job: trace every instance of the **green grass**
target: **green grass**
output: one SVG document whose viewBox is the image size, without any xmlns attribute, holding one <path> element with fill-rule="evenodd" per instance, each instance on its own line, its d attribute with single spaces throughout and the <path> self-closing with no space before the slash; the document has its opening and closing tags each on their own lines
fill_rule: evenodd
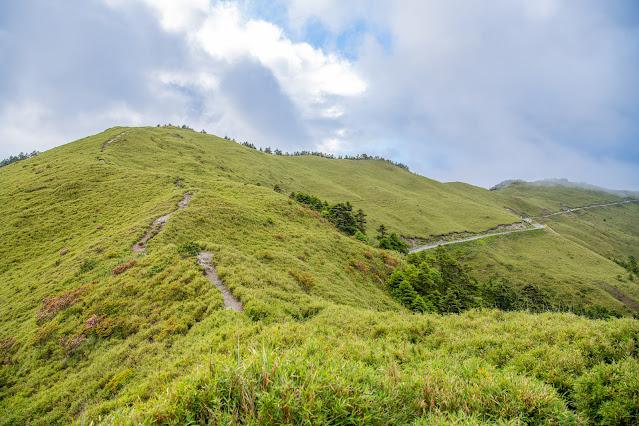
<svg viewBox="0 0 639 426">
<path fill-rule="evenodd" d="M 504 199 L 497 194 L 477 187 L 460 183 L 443 184 L 411 173 L 384 161 L 362 161 L 330 159 L 311 156 L 279 156 L 266 154 L 214 136 L 172 128 L 139 128 L 114 141 L 102 156 L 108 164 L 152 172 L 162 163 L 171 164 L 170 168 L 190 185 L 208 187 L 218 179 L 261 185 L 271 189 L 277 183 L 285 194 L 302 191 L 332 202 L 349 201 L 357 208 L 362 208 L 368 215 L 369 229 L 373 230 L 381 223 L 403 235 L 420 237 L 466 231 L 477 232 L 502 224 L 516 222 L 518 217 L 506 212 Z"/>
<path fill-rule="evenodd" d="M 529 216 L 536 216 L 553 212 L 561 211 L 563 207 L 581 207 L 593 204 L 601 204 L 607 202 L 617 202 L 622 200 L 621 196 L 612 193 L 594 189 L 587 189 L 577 188 L 560 184 L 539 184 L 522 182 L 518 182 L 507 186 L 495 192 L 503 196 L 509 197 L 509 207 L 521 214 Z"/>
<path fill-rule="evenodd" d="M 473 267 L 475 277 L 481 282 L 486 282 L 491 279 L 504 278 L 516 289 L 521 290 L 524 286 L 531 284 L 545 291 L 554 302 L 560 303 L 567 308 L 581 304 L 585 306 L 599 305 L 626 315 L 637 314 L 635 307 L 627 305 L 620 301 L 611 293 L 606 284 L 615 288 L 639 305 L 639 279 L 627 280 L 628 272 L 613 262 L 551 230 L 540 230 L 493 237 L 448 246 L 449 250 L 459 250 L 466 262 Z"/>
<path fill-rule="evenodd" d="M 114 128 L 0 169 L 0 214 L 6 224 L 0 230 L 0 424 L 121 423 L 183 423 L 194 422 L 382 424 L 494 423 L 577 424 L 589 421 L 620 423 L 636 418 L 636 389 L 625 371 L 636 371 L 638 322 L 629 319 L 594 321 L 568 314 L 540 314 L 473 311 L 460 315 L 412 315 L 388 296 L 384 282 L 395 268 L 407 266 L 404 255 L 382 251 L 338 232 L 318 214 L 287 198 L 290 191 L 304 191 L 334 203 L 348 200 L 368 214 L 369 237 L 380 222 L 403 235 L 423 237 L 458 232 L 477 232 L 519 220 L 505 209 L 518 201 L 506 195 L 459 183 L 441 184 L 380 161 L 333 160 L 314 157 L 281 157 L 265 154 L 217 137 L 171 127 L 156 128 Z M 588 237 L 573 230 L 568 219 L 556 218 L 559 236 L 537 232 L 480 240 L 466 246 L 468 260 L 511 279 L 517 286 L 533 280 L 565 301 L 577 294 L 586 301 L 629 312 L 596 283 L 603 280 L 638 301 L 636 283 L 614 281 L 621 268 L 586 247 L 608 243 L 611 253 L 626 253 L 635 237 L 621 238 L 638 212 L 624 208 L 611 213 L 603 228 L 594 220 Z M 244 304 L 245 315 L 223 309 L 223 299 L 186 248 L 197 246 L 211 252 L 220 278 Z M 174 212 L 163 231 L 149 241 L 146 255 L 132 255 L 131 248 L 144 234 L 154 219 L 175 210 L 185 191 L 196 192 L 186 208 Z M 105 141 L 126 132 L 101 153 Z M 285 191 L 281 194 L 272 190 L 276 183 Z"/>
<path fill-rule="evenodd" d="M 598 382 L 590 371 L 608 370 L 607 374 L 619 374 L 626 367 L 637 368 L 637 360 L 627 355 L 636 351 L 637 322 L 632 320 L 593 321 L 567 314 L 534 314 L 474 311 L 452 316 L 377 313 L 344 307 L 331 307 L 307 322 L 276 324 L 259 327 L 231 323 L 201 334 L 196 346 L 182 349 L 190 354 L 201 354 L 199 360 L 190 357 L 190 372 L 169 384 L 149 400 L 118 411 L 111 417 L 126 424 L 150 423 L 227 422 L 274 424 L 324 423 L 339 424 L 428 424 L 432 421 L 446 422 L 453 418 L 461 418 L 471 423 L 506 422 L 533 424 L 580 424 L 587 419 L 581 409 L 605 413 L 607 403 L 587 391 Z M 622 398 L 613 398 L 616 405 L 635 415 L 633 380 L 625 376 L 627 389 Z M 609 411 L 602 418 L 615 417 Z"/>
<path fill-rule="evenodd" d="M 601 255 L 627 261 L 629 256 L 639 257 L 639 224 L 636 220 L 639 216 L 639 202 L 595 208 L 572 212 L 568 214 L 556 215 L 544 219 L 556 232 L 577 243 L 584 246 Z"/>
</svg>

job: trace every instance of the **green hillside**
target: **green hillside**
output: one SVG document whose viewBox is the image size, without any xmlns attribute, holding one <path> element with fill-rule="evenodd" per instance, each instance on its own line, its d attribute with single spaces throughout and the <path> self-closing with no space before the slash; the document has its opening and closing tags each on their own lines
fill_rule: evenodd
<svg viewBox="0 0 639 426">
<path fill-rule="evenodd" d="M 546 295 L 547 300 L 567 310 L 573 310 L 577 307 L 597 305 L 627 315 L 637 315 L 639 311 L 639 277 L 634 276 L 615 263 L 549 229 L 525 233 L 517 233 L 462 243 L 453 246 L 474 267 L 475 277 L 481 282 L 492 280 L 506 280 L 512 287 L 521 291 L 527 285 L 533 285 Z"/>
<path fill-rule="evenodd" d="M 115 128 L 0 168 L 0 212 L 5 224 L 0 230 L 0 424 L 220 424 L 451 424 L 578 424 L 591 423 L 630 424 L 638 421 L 637 352 L 638 322 L 631 318 L 593 320 L 570 313 L 503 312 L 477 302 L 475 309 L 457 315 L 413 314 L 389 294 L 391 272 L 408 268 L 406 255 L 376 247 L 375 229 L 381 224 L 407 238 L 482 231 L 521 220 L 505 208 L 554 209 L 613 200 L 575 193 L 530 196 L 507 189 L 489 191 L 461 183 L 441 184 L 380 160 L 340 160 L 308 156 L 280 156 L 267 154 L 221 138 L 174 127 Z M 582 305 L 630 316 L 637 311 L 617 296 L 621 291 L 629 301 L 639 301 L 638 279 L 604 256 L 620 257 L 634 252 L 635 232 L 623 233 L 637 219 L 637 206 L 629 204 L 572 214 L 585 225 L 577 227 L 568 215 L 553 216 L 552 231 L 534 231 L 448 246 L 459 249 L 463 268 L 481 284 L 490 278 L 509 281 L 516 292 L 532 282 L 546 293 L 549 309 L 577 298 Z M 310 193 L 331 204 L 349 201 L 366 212 L 368 243 L 342 233 L 320 213 L 289 198 L 290 191 Z M 243 314 L 226 308 L 219 290 L 205 275 L 196 254 L 210 251 L 218 276 L 243 306 Z M 155 227 L 147 244 L 139 244 L 149 229 Z"/>
<path fill-rule="evenodd" d="M 575 211 L 565 214 L 551 216 L 543 219 L 549 225 L 558 233 L 603 256 L 626 260 L 631 256 L 639 259 L 639 202 L 628 203 Z"/>
<path fill-rule="evenodd" d="M 517 217 L 505 211 L 502 197 L 478 187 L 457 183 L 443 184 L 411 173 L 384 161 L 364 160 L 340 160 L 309 156 L 275 156 L 245 147 L 231 141 L 191 131 L 165 127 L 135 129 L 117 140 L 99 157 L 105 160 L 107 165 L 149 173 L 164 172 L 183 179 L 189 184 L 208 186 L 212 179 L 224 179 L 272 188 L 277 183 L 285 194 L 302 191 L 332 202 L 346 200 L 367 211 L 370 229 L 374 229 L 380 222 L 406 236 L 425 236 L 464 231 L 475 232 L 516 221 Z M 98 152 L 104 137 L 86 146 L 93 152 Z M 126 129 L 115 129 L 116 134 Z"/>
<path fill-rule="evenodd" d="M 523 216 L 538 216 L 562 210 L 566 208 L 573 208 L 597 204 L 619 202 L 623 200 L 626 194 L 621 194 L 594 187 L 580 187 L 563 181 L 542 181 L 538 182 L 514 182 L 495 192 L 510 197 L 510 207 Z"/>
</svg>

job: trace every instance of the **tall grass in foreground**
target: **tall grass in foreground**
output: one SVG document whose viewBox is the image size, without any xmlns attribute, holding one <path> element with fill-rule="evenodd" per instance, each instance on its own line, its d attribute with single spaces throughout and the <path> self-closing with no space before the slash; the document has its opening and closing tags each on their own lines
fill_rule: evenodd
<svg viewBox="0 0 639 426">
<path fill-rule="evenodd" d="M 639 412 L 636 402 L 639 392 L 634 375 L 638 367 L 636 341 L 639 325 L 635 320 L 592 321 L 569 314 L 546 314 L 506 313 L 498 311 L 470 311 L 461 315 L 413 315 L 402 313 L 376 313 L 345 307 L 325 310 L 305 323 L 287 322 L 263 327 L 250 338 L 238 328 L 242 341 L 238 352 L 234 345 L 237 322 L 220 326 L 230 339 L 222 352 L 196 346 L 185 350 L 200 359 L 189 373 L 171 383 L 147 402 L 119 411 L 105 422 L 180 424 L 425 424 L 434 423 L 565 424 L 631 424 Z"/>
</svg>

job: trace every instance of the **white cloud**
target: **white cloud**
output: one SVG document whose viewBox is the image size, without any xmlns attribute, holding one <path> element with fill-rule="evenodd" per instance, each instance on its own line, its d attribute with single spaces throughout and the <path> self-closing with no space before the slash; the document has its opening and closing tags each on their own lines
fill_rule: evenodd
<svg viewBox="0 0 639 426">
<path fill-rule="evenodd" d="M 180 12 L 176 13 L 175 1 L 147 1 L 147 5 L 159 14 L 161 24 L 166 30 L 182 33 L 189 41 L 192 47 L 205 52 L 214 59 L 233 63 L 249 58 L 257 61 L 272 72 L 281 87 L 305 114 L 312 115 L 314 110 L 313 105 L 324 105 L 326 110 L 338 107 L 334 105 L 326 105 L 327 97 L 359 95 L 366 90 L 366 84 L 354 70 L 349 62 L 332 54 L 328 54 L 305 43 L 294 43 L 284 35 L 281 28 L 263 20 L 246 18 L 236 3 L 221 2 L 208 6 L 205 2 L 194 0 L 184 4 L 180 3 L 178 8 Z M 201 75 L 191 83 L 202 81 Z M 214 75 L 215 70 L 209 72 Z"/>
<path fill-rule="evenodd" d="M 51 111 L 42 105 L 32 101 L 27 101 L 20 104 L 13 104 L 7 107 L 0 112 L 0 137 L 3 141 L 2 146 L 2 150 L 7 153 L 2 158 L 22 152 L 37 150 L 42 151 L 63 142 L 59 140 L 59 136 L 56 131 L 47 125 L 48 119 L 51 115 Z"/>
<path fill-rule="evenodd" d="M 629 17 L 637 8 L 630 2 L 581 1 L 578 7 L 568 0 L 487 0 L 483 2 L 426 0 L 276 0 L 266 7 L 252 0 L 227 1 L 193 0 L 105 0 L 78 4 L 74 9 L 50 6 L 45 20 L 36 8 L 16 8 L 15 25 L 0 29 L 0 40 L 15 40 L 4 46 L 13 59 L 0 72 L 0 148 L 9 155 L 21 150 L 42 149 L 117 125 L 178 123 L 266 146 L 287 150 L 320 149 L 337 153 L 382 155 L 408 164 L 415 171 L 438 180 L 461 180 L 489 186 L 509 176 L 530 179 L 555 177 L 639 189 L 639 152 L 637 148 L 639 103 L 639 60 L 638 29 Z"/>
<path fill-rule="evenodd" d="M 122 102 L 112 103 L 99 112 L 91 112 L 77 111 L 71 115 L 63 118 L 57 116 L 55 111 L 40 103 L 33 101 L 26 101 L 15 104 L 11 104 L 0 111 L 0 139 L 2 143 L 0 150 L 3 158 L 22 152 L 29 152 L 35 150 L 44 151 L 59 145 L 102 131 L 115 125 L 130 126 L 150 125 L 149 118 Z"/>
<path fill-rule="evenodd" d="M 507 171 L 517 177 L 526 172 L 528 178 L 565 177 L 595 182 L 621 182 L 617 185 L 638 188 L 639 168 L 635 159 L 619 160 L 619 150 L 632 150 L 628 141 L 636 137 L 639 129 L 632 117 L 639 111 L 637 73 L 638 44 L 630 41 L 637 30 L 622 30 L 617 24 L 611 10 L 601 3 L 585 2 L 578 7 L 567 1 L 547 0 L 539 2 L 494 0 L 484 2 L 407 0 L 401 2 L 379 1 L 370 10 L 351 17 L 351 27 L 360 19 L 372 20 L 379 25 L 382 15 L 392 38 L 392 50 L 385 52 L 369 39 L 362 44 L 356 66 L 368 83 L 368 90 L 362 98 L 349 104 L 347 109 L 348 127 L 360 132 L 349 132 L 351 149 L 363 151 L 378 141 L 393 140 L 398 146 L 399 159 L 426 176 L 442 180 L 460 180 L 490 185 Z M 339 23 L 339 12 L 358 10 L 349 4 L 343 7 L 328 13 L 326 24 L 348 29 L 348 23 Z M 298 14 L 303 0 L 290 0 Z M 310 16 L 321 19 L 321 13 L 311 8 Z"/>
</svg>

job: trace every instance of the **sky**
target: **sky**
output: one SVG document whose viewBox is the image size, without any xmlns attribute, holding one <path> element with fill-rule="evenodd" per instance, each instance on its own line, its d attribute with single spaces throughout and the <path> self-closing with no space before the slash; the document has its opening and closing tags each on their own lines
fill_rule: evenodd
<svg viewBox="0 0 639 426">
<path fill-rule="evenodd" d="M 399 0 L 267 0 L 263 1 L 155 0 L 23 0 L 0 2 L 0 158 L 35 150 L 42 151 L 116 126 L 181 125 L 283 151 L 316 150 L 337 154 L 375 154 L 408 165 L 411 171 L 439 181 L 461 181 L 488 188 L 505 179 L 565 178 L 615 189 L 639 190 L 639 2 L 632 0 Z"/>
</svg>

